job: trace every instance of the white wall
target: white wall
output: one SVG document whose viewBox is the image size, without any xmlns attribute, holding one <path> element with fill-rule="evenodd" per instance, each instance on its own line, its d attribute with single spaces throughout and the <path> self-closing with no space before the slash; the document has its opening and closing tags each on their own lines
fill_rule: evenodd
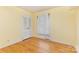
<svg viewBox="0 0 79 59">
<path fill-rule="evenodd" d="M 0 48 L 4 47 L 17 42 L 22 40 L 24 38 L 20 37 L 22 36 L 22 28 L 21 25 L 22 27 L 21 20 L 22 20 L 21 16 L 24 15 L 32 15 L 29 11 L 21 9 L 17 7 L 0 7 Z"/>
</svg>

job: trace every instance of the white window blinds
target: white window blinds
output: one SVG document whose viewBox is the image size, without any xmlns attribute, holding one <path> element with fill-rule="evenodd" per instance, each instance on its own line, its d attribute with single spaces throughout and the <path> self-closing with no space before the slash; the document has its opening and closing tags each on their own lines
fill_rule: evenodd
<svg viewBox="0 0 79 59">
<path fill-rule="evenodd" d="M 50 30 L 50 24 L 49 26 L 50 23 L 49 14 L 47 13 L 48 14 L 44 14 L 37 17 L 37 33 L 40 34 L 44 35 L 48 35 Z"/>
</svg>

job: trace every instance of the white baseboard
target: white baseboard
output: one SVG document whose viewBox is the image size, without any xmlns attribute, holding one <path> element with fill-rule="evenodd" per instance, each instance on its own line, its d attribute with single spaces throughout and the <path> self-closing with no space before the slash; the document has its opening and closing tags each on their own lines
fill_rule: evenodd
<svg viewBox="0 0 79 59">
<path fill-rule="evenodd" d="M 35 36 L 42 39 L 50 39 L 51 37 L 50 36 L 40 35 Z"/>
<path fill-rule="evenodd" d="M 60 43 L 69 45 L 73 46 L 75 46 L 69 43 L 64 42 L 61 40 L 62 41 L 58 40 L 57 40 L 54 38 L 55 39 L 51 38 L 53 39 L 49 38 L 51 41 L 59 42 Z"/>
<path fill-rule="evenodd" d="M 0 48 L 2 48 L 12 45 L 21 41 L 30 37 L 32 36 L 28 36 L 25 38 L 20 37 L 12 40 L 9 40 L 3 41 L 4 43 L 0 45 Z"/>
<path fill-rule="evenodd" d="M 43 36 L 39 35 L 35 37 L 37 37 L 43 39 L 49 39 L 51 41 L 59 42 L 60 43 L 69 45 L 74 46 L 68 43 L 62 42 L 64 41 L 56 40 L 56 38 L 52 36 L 45 36 L 41 35 Z"/>
</svg>

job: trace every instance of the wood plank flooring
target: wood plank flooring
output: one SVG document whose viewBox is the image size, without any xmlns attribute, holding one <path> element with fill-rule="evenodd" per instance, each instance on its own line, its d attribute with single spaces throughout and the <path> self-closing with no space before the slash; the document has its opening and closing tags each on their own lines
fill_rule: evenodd
<svg viewBox="0 0 79 59">
<path fill-rule="evenodd" d="M 72 46 L 60 43 L 54 42 L 44 39 L 40 39 L 35 37 L 31 37 L 31 38 L 26 39 L 20 42 L 10 46 L 0 49 L 0 52 L 3 53 L 75 53 L 76 51 L 74 47 Z"/>
</svg>

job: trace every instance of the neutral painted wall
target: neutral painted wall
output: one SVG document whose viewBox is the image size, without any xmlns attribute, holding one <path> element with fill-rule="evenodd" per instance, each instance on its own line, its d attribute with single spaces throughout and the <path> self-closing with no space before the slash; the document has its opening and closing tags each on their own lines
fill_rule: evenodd
<svg viewBox="0 0 79 59">
<path fill-rule="evenodd" d="M 22 8 L 14 7 L 0 7 L 0 47 L 4 47 L 6 45 L 7 47 L 7 45 L 12 43 L 13 42 L 20 40 L 21 40 L 21 33 L 22 35 L 21 30 L 21 16 L 24 15 L 31 15 L 32 17 L 32 25 L 33 33 L 32 31 L 33 35 L 31 36 L 38 36 L 36 33 L 36 25 L 37 15 L 41 15 L 42 13 L 46 13 L 46 12 L 50 13 L 51 18 L 50 23 L 51 21 L 51 28 L 50 35 L 52 36 L 52 40 L 55 41 L 60 42 L 66 44 L 72 45 L 75 46 L 76 44 L 77 39 L 76 41 L 77 37 L 76 39 L 76 10 L 73 9 L 68 7 L 60 7 L 54 8 L 47 10 L 38 12 L 32 13 L 26 10 L 20 9 Z"/>
<path fill-rule="evenodd" d="M 40 15 L 47 12 L 50 14 L 51 18 L 50 23 L 51 21 L 51 29 L 50 33 L 52 37 L 52 39 L 51 40 L 59 42 L 66 44 L 67 44 L 75 46 L 76 44 L 76 16 L 75 18 L 76 13 L 75 9 L 68 7 L 56 7 L 58 8 L 54 8 L 44 11 L 36 12 L 35 14 L 37 15 L 35 16 Z M 38 36 L 36 33 L 35 36 Z M 35 26 L 36 28 L 36 25 Z"/>
<path fill-rule="evenodd" d="M 21 22 L 22 18 L 21 16 L 26 15 L 32 15 L 32 13 L 28 11 L 21 9 L 17 7 L 0 7 L 0 48 L 8 45 L 21 40 L 23 39 L 21 38 L 22 34 L 21 32 L 22 32 L 21 26 L 22 26 Z"/>
<path fill-rule="evenodd" d="M 77 40 L 76 47 L 78 53 L 79 51 L 79 8 L 77 8 L 76 13 L 76 30 L 77 36 Z"/>
</svg>

